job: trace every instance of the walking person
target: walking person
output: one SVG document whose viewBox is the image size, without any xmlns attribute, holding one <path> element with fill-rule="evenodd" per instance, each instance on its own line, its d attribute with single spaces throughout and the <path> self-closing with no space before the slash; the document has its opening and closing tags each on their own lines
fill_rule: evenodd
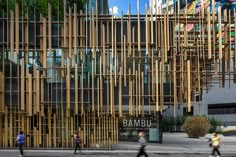
<svg viewBox="0 0 236 157">
<path fill-rule="evenodd" d="M 215 155 L 215 153 L 216 151 L 218 155 L 216 156 L 219 157 L 221 156 L 220 150 L 219 152 L 219 148 L 221 143 L 221 138 L 216 134 L 218 133 L 214 132 L 212 137 L 211 138 L 212 153 L 211 154 L 209 157 L 214 157 Z"/>
<path fill-rule="evenodd" d="M 21 156 L 25 155 L 23 153 L 23 147 L 25 140 L 25 134 L 24 136 L 23 131 L 20 131 L 17 136 L 17 139 L 16 139 L 20 152 Z"/>
<path fill-rule="evenodd" d="M 139 157 L 143 155 L 146 157 L 148 157 L 148 156 L 145 150 L 146 144 L 146 140 L 144 136 L 145 136 L 144 132 L 140 132 L 139 135 L 139 142 L 141 146 L 140 147 L 139 151 L 137 155 L 137 157 Z"/>
<path fill-rule="evenodd" d="M 79 133 L 80 132 L 76 132 L 74 136 L 75 142 L 75 149 L 74 154 L 76 154 L 77 148 L 81 151 L 80 142 L 81 144 L 81 139 Z"/>
</svg>

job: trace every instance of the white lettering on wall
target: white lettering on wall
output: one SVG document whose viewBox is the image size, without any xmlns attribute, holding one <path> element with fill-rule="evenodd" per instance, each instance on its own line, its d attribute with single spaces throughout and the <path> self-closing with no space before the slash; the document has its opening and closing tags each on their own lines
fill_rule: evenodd
<svg viewBox="0 0 236 157">
<path fill-rule="evenodd" d="M 123 119 L 123 127 L 134 128 L 148 128 L 152 126 L 152 122 L 151 120 L 139 119 Z"/>
</svg>

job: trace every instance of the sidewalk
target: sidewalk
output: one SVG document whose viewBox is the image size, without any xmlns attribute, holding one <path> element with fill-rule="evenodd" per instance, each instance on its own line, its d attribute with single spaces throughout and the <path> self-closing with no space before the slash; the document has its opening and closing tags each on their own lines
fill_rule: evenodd
<svg viewBox="0 0 236 157">
<path fill-rule="evenodd" d="M 187 134 L 183 133 L 164 133 L 163 136 L 163 142 L 162 144 L 156 143 L 148 143 L 147 148 L 146 146 L 147 151 L 159 153 L 208 153 L 212 150 L 211 149 L 208 145 L 208 140 L 211 136 L 211 134 L 207 134 L 205 137 L 197 138 L 188 138 Z M 220 135 L 222 139 L 223 143 L 220 148 L 223 154 L 224 153 L 236 153 L 236 136 L 227 136 L 227 137 Z M 113 149 L 118 150 L 137 150 L 139 146 L 137 142 L 119 142 L 118 144 L 114 145 L 113 144 Z"/>
<path fill-rule="evenodd" d="M 188 138 L 186 133 L 164 133 L 163 136 L 163 142 L 162 144 L 154 143 L 148 143 L 147 147 L 146 148 L 147 152 L 153 154 L 160 154 L 164 155 L 165 154 L 170 155 L 179 154 L 190 154 L 188 155 L 195 154 L 208 154 L 211 152 L 211 148 L 208 145 L 208 139 L 211 135 L 209 134 L 204 137 L 200 138 Z M 95 154 L 99 156 L 108 155 L 113 156 L 117 154 L 135 154 L 139 148 L 139 146 L 138 142 L 120 142 L 117 144 L 113 145 L 112 150 L 83 150 L 84 155 L 82 156 L 90 156 Z M 233 157 L 236 157 L 236 136 L 227 136 L 227 137 L 220 135 L 222 139 L 223 143 L 223 144 L 220 148 L 222 154 L 234 154 Z M 53 155 L 58 154 L 66 156 L 70 153 L 70 157 L 73 153 L 73 149 L 50 149 L 52 150 L 46 149 L 26 149 L 25 151 L 30 154 L 42 154 L 42 156 Z M 17 154 L 19 152 L 18 149 L 0 149 L 0 157 L 5 153 L 6 154 L 13 153 Z"/>
</svg>

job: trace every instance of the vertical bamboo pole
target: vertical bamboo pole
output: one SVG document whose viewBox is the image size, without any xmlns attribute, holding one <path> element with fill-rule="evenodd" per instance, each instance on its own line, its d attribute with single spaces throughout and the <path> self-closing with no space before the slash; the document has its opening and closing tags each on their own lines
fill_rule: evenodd
<svg viewBox="0 0 236 157">
<path fill-rule="evenodd" d="M 81 91 L 80 89 L 81 97 L 81 113 L 83 116 L 84 112 L 84 104 L 83 97 L 84 99 L 83 91 L 84 93 L 83 84 L 83 79 L 84 75 L 83 77 L 83 71 L 84 67 L 83 66 L 83 62 L 81 65 L 81 79 L 80 77 L 81 85 L 80 84 Z"/>
<path fill-rule="evenodd" d="M 78 115 L 78 68 L 76 62 L 74 68 L 75 66 L 75 105 L 74 103 L 75 107 L 74 105 L 75 113 L 73 114 Z"/>
<path fill-rule="evenodd" d="M 95 100 L 94 95 L 94 60 L 92 60 L 92 80 L 91 78 L 92 84 L 92 112 L 94 112 L 95 111 L 94 98 Z M 95 52 L 94 51 L 94 53 L 95 53 Z"/>
<path fill-rule="evenodd" d="M 132 115 L 132 94 L 131 96 L 132 92 L 131 94 L 132 87 L 131 74 L 131 70 L 129 67 L 128 77 L 129 75 L 129 95 L 128 93 L 129 101 L 129 115 Z"/>
<path fill-rule="evenodd" d="M 10 60 L 13 61 L 14 57 L 14 14 L 12 10 L 10 12 Z"/>
<path fill-rule="evenodd" d="M 116 42 L 117 44 L 116 39 L 116 30 L 117 32 L 116 27 L 116 22 L 114 22 L 115 26 L 114 24 L 114 57 L 115 55 L 114 62 L 114 67 L 115 71 L 114 69 L 115 76 L 114 74 L 114 85 L 117 86 L 117 68 L 118 70 L 117 65 L 117 59 L 118 61 L 117 55 L 117 51 L 116 53 L 117 49 Z"/>
<path fill-rule="evenodd" d="M 21 60 L 21 110 L 25 110 L 25 84 L 24 77 L 25 79 L 24 70 L 25 69 L 24 66 L 25 68 L 24 60 Z"/>
<path fill-rule="evenodd" d="M 53 144 L 55 149 L 57 146 L 57 134 L 56 129 L 57 131 L 57 127 L 56 123 L 57 125 L 56 113 L 54 113 L 53 116 Z"/>
<path fill-rule="evenodd" d="M 12 110 L 9 114 L 9 121 L 10 119 L 9 124 L 9 130 L 8 130 L 10 134 L 9 135 L 9 139 L 10 147 L 13 147 L 13 139 L 14 141 L 13 136 L 13 115 Z"/>
<path fill-rule="evenodd" d="M 207 23 L 208 21 L 207 26 L 208 30 L 207 28 L 208 32 L 208 59 L 211 59 L 211 28 L 210 13 L 210 8 L 208 8 L 207 11 Z"/>
<path fill-rule="evenodd" d="M 124 35 L 124 54 L 123 52 L 124 58 L 123 56 L 124 60 L 124 73 L 123 71 L 124 75 L 124 84 L 125 88 L 127 84 L 126 69 L 126 54 L 127 56 L 126 49 L 126 35 Z"/>
<path fill-rule="evenodd" d="M 26 145 L 28 148 L 31 144 L 30 139 L 31 134 L 30 136 L 30 118 L 28 115 L 26 118 L 27 127 L 26 125 L 26 136 L 27 134 L 26 139 Z"/>
<path fill-rule="evenodd" d="M 69 22 L 68 20 L 69 23 L 68 28 L 69 26 L 68 30 L 69 29 L 68 35 L 69 41 L 69 45 L 68 46 L 69 50 L 68 54 L 69 53 L 67 57 L 69 57 L 70 59 L 72 52 L 72 10 L 70 6 L 69 9 Z M 74 59 L 73 57 L 72 68 L 74 65 Z"/>
<path fill-rule="evenodd" d="M 37 128 L 35 126 L 33 129 L 33 135 L 34 147 L 37 147 L 37 131 L 36 133 Z"/>
<path fill-rule="evenodd" d="M 38 115 L 38 142 L 39 140 L 38 144 L 41 145 L 42 143 L 42 119 L 41 115 Z"/>
<path fill-rule="evenodd" d="M 134 108 L 135 106 L 135 114 L 137 118 L 138 116 L 138 112 L 139 108 L 138 103 L 138 73 L 136 69 L 135 74 L 133 74 L 135 77 L 135 82 L 134 80 L 135 86 L 134 87 L 135 99 L 134 100 L 135 104 Z"/>
<path fill-rule="evenodd" d="M 4 132 L 2 127 L 0 127 L 0 131 L 2 134 L 0 135 L 0 147 L 3 147 L 3 138 L 4 136 L 3 135 L 4 135 Z M 2 126 L 4 125 L 2 124 L 2 115 L 0 116 L 0 124 Z M 1 90 L 1 88 L 0 89 Z M 0 98 L 0 99 L 2 99 Z M 0 74 L 1 75 L 1 74 Z M 0 77 L 1 77 L 1 76 Z M 1 80 L 1 79 L 0 79 Z M 1 86 L 1 85 L 0 86 Z"/>
<path fill-rule="evenodd" d="M 97 114 L 98 118 L 100 114 L 100 87 L 101 89 L 100 84 L 100 77 L 101 76 L 97 77 Z M 100 57 L 100 59 L 101 59 L 101 58 Z M 101 62 L 100 61 L 100 63 L 101 63 Z M 101 65 L 100 66 L 101 68 Z M 100 72 L 101 74 L 101 71 Z"/>
<path fill-rule="evenodd" d="M 28 73 L 27 75 L 28 79 L 28 105 L 27 103 L 29 110 L 28 109 L 28 114 L 31 118 L 32 114 L 32 104 L 33 106 L 32 99 L 32 75 Z"/>
<path fill-rule="evenodd" d="M 72 50 L 74 50 L 73 54 L 73 58 L 72 58 L 74 62 L 73 65 L 76 63 L 77 63 L 77 58 L 78 54 L 77 56 L 78 50 L 78 46 L 77 48 L 78 42 L 77 37 L 78 29 L 77 31 L 78 27 L 77 29 L 78 25 L 77 27 L 78 20 L 77 17 L 78 19 L 77 14 L 77 6 L 75 2 L 74 4 L 74 8 L 73 23 L 73 38 L 74 36 L 73 40 L 74 38 L 73 43 L 74 49 Z M 79 30 L 82 30 L 83 26 L 82 24 L 80 25 L 81 29 Z M 83 40 L 81 39 L 80 38 L 81 42 L 81 47 L 82 45 Z M 82 57 L 82 53 L 84 51 L 79 52 L 81 53 L 81 54 Z M 82 58 L 81 56 L 81 61 L 82 59 Z M 82 33 L 81 34 L 82 36 Z"/>
<path fill-rule="evenodd" d="M 122 117 L 122 67 L 120 68 L 121 70 L 119 73 L 119 117 Z"/>
<path fill-rule="evenodd" d="M 138 65 L 138 83 L 137 81 L 138 85 L 138 110 L 139 108 L 138 113 L 140 116 L 141 112 L 141 76 L 140 63 Z"/>
<path fill-rule="evenodd" d="M 146 54 L 148 57 L 149 53 L 149 45 L 148 47 L 149 39 L 149 33 L 148 35 L 149 29 L 149 21 L 147 8 L 146 7 L 145 21 L 145 28 L 146 32 L 145 30 L 146 39 L 145 44 L 146 42 Z"/>
<path fill-rule="evenodd" d="M 66 105 L 67 103 L 66 108 L 66 114 L 67 120 L 70 115 L 70 60 L 68 55 L 67 57 L 67 67 L 66 82 Z"/>
<path fill-rule="evenodd" d="M 52 134 L 51 131 L 52 127 L 51 126 L 51 118 L 52 120 L 51 115 L 52 115 L 51 108 L 52 107 L 48 106 L 48 146 L 50 149 L 51 145 Z M 67 124 L 66 127 L 68 126 Z"/>
<path fill-rule="evenodd" d="M 0 111 L 3 112 L 4 112 L 4 106 L 3 95 L 4 91 L 3 86 L 4 80 L 4 76 L 2 72 L 0 72 Z M 3 127 L 0 127 L 0 131 L 2 134 L 0 136 L 0 147 L 2 147 L 4 142 L 2 141 L 4 141 L 3 136 L 4 138 L 4 132 L 2 128 Z M 4 116 L 0 115 L 0 126 L 4 126 L 2 124 L 2 117 Z"/>
<path fill-rule="evenodd" d="M 140 13 L 139 6 L 140 8 L 139 4 L 139 0 L 138 1 L 138 8 L 137 6 L 138 10 L 138 40 L 137 38 L 138 44 L 138 52 L 141 53 L 141 46 L 140 42 L 141 38 L 141 34 L 140 31 L 141 33 L 140 28 L 140 24 L 141 26 L 140 21 Z M 123 25 L 123 20 L 121 23 L 122 27 Z M 122 30 L 122 34 L 123 36 L 123 32 Z M 122 36 L 121 37 L 122 39 Z"/>
<path fill-rule="evenodd" d="M 218 18 L 219 32 L 219 59 L 222 59 L 222 35 L 221 20 L 221 6 L 219 6 L 218 9 Z"/>
<path fill-rule="evenodd" d="M 145 108 L 144 108 L 144 98 L 145 97 L 144 94 L 146 94 L 144 93 L 144 72 L 143 71 L 141 72 L 141 97 L 142 99 L 141 100 L 142 102 L 141 102 L 142 103 L 142 116 L 144 116 L 144 113 L 145 113 Z M 117 126 L 117 130 L 118 130 L 118 126 Z M 118 124 L 117 124 L 118 125 Z M 117 133 L 118 134 L 118 133 Z M 117 138 L 118 139 L 118 138 Z"/>
<path fill-rule="evenodd" d="M 41 96 L 43 92 L 42 92 L 44 88 L 42 88 L 43 85 L 41 84 L 41 89 L 40 86 L 40 80 L 39 71 L 37 70 L 35 70 L 36 77 L 35 81 L 36 79 L 36 87 L 35 85 L 36 89 L 35 87 L 36 91 L 36 103 L 35 101 L 36 107 L 36 112 L 39 113 L 40 111 L 40 88 L 41 90 Z M 41 107 L 41 114 L 43 117 L 44 111 L 44 105 L 42 102 Z M 44 100 L 43 98 L 42 100 Z"/>
<path fill-rule="evenodd" d="M 52 43 L 52 17 L 51 13 L 52 11 L 51 4 L 49 1 L 48 6 L 48 52 L 51 53 Z"/>
<path fill-rule="evenodd" d="M 20 4 L 16 3 L 15 8 L 15 46 L 16 54 L 19 55 L 19 5 Z"/>
<path fill-rule="evenodd" d="M 191 89 L 190 82 L 191 80 L 190 71 L 191 73 L 190 68 L 190 60 L 188 60 L 187 63 L 187 77 L 188 81 L 187 79 L 188 87 L 188 91 L 187 89 L 188 95 L 187 103 L 188 111 L 189 112 L 191 112 Z"/>
<path fill-rule="evenodd" d="M 74 134 L 74 130 L 73 121 L 73 117 L 70 117 L 70 123 L 71 121 L 70 128 L 70 135 L 75 135 Z M 74 139 L 72 137 L 70 141 L 71 142 L 71 146 L 74 147 Z M 75 116 L 74 115 L 74 117 L 75 117 Z M 70 136 L 70 137 L 71 137 L 72 136 Z"/>
<path fill-rule="evenodd" d="M 156 76 L 155 79 L 156 77 L 155 83 L 156 81 L 156 107 L 155 111 L 158 112 L 159 110 L 159 86 L 158 88 L 159 84 L 159 80 L 158 69 L 159 68 L 158 65 L 158 60 L 156 60 L 156 64 L 155 71 Z"/>
<path fill-rule="evenodd" d="M 4 121 L 5 119 L 4 124 L 4 147 L 8 147 L 9 141 L 9 133 L 8 135 L 9 130 L 8 123 L 9 125 L 8 118 L 9 115 L 7 106 L 5 106 L 5 114 Z"/>
<path fill-rule="evenodd" d="M 236 83 L 236 46 L 234 46 L 234 83 Z M 236 33 L 236 19 L 235 21 L 236 17 L 236 9 L 234 12 L 234 33 Z M 236 41 L 236 35 L 234 35 L 234 41 Z"/>
<path fill-rule="evenodd" d="M 0 87 L 1 85 L 0 92 L 0 111 L 4 111 L 5 110 L 4 108 L 5 104 L 4 106 L 5 102 L 5 93 L 4 95 L 5 91 L 4 93 L 5 89 L 4 77 L 4 73 L 2 72 L 0 72 Z"/>
</svg>

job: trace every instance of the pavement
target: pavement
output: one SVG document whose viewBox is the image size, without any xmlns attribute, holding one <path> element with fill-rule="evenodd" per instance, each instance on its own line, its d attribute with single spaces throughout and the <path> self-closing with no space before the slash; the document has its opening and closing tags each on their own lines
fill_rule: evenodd
<svg viewBox="0 0 236 157">
<path fill-rule="evenodd" d="M 208 139 L 211 135 L 209 134 L 204 137 L 198 138 L 188 138 L 185 133 L 163 133 L 163 144 L 152 143 L 148 143 L 146 149 L 148 153 L 149 157 L 206 157 L 210 155 L 211 149 L 208 145 Z M 71 149 L 53 149 L 49 150 L 49 149 L 40 150 L 34 149 L 35 150 L 29 149 L 24 150 L 25 154 L 25 157 L 74 157 L 78 156 L 87 157 L 136 157 L 139 146 L 138 142 L 120 142 L 114 145 L 111 150 L 102 150 L 98 149 L 90 150 L 83 150 L 77 154 L 73 154 L 74 151 Z M 236 157 L 236 136 L 224 136 L 220 135 L 222 139 L 223 143 L 220 148 L 221 153 L 223 154 L 222 157 Z M 19 150 L 15 149 L 0 149 L 0 157 L 15 157 L 19 155 Z"/>
</svg>

